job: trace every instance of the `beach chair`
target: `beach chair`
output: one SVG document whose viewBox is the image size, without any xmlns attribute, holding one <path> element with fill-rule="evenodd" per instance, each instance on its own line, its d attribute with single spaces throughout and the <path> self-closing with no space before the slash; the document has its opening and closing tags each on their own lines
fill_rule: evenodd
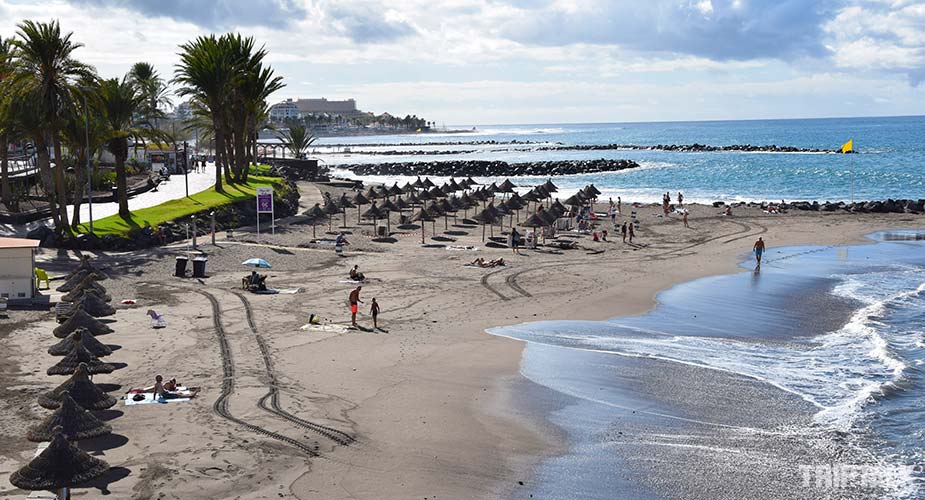
<svg viewBox="0 0 925 500">
<path fill-rule="evenodd" d="M 47 273 L 44 269 L 38 268 L 34 268 L 35 275 L 36 279 L 36 289 L 41 289 L 41 282 L 44 280 L 46 284 L 46 289 L 50 289 L 50 285 L 49 278 Z"/>
</svg>

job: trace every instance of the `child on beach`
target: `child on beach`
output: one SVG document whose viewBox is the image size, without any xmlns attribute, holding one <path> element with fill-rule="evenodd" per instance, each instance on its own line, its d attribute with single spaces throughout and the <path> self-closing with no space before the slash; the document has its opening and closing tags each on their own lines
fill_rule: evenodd
<svg viewBox="0 0 925 500">
<path fill-rule="evenodd" d="M 621 229 L 623 243 L 626 243 L 628 232 L 628 223 L 624 222 Z"/>
<path fill-rule="evenodd" d="M 686 210 L 684 210 L 683 215 L 683 223 L 685 228 L 689 228 L 688 219 L 688 211 Z"/>
<path fill-rule="evenodd" d="M 374 325 L 374 329 L 378 329 L 378 324 L 377 320 L 380 309 L 379 305 L 376 298 L 372 298 L 370 313 L 372 317 Z"/>
</svg>

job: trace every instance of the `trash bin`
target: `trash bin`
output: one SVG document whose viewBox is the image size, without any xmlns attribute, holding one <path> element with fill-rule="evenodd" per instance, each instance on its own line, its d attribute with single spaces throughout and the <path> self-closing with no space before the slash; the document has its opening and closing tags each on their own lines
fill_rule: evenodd
<svg viewBox="0 0 925 500">
<path fill-rule="evenodd" d="M 207 257 L 203 256 L 193 258 L 193 277 L 198 278 L 205 278 L 206 267 Z"/>
<path fill-rule="evenodd" d="M 175 277 L 186 277 L 186 270 L 188 262 L 188 258 L 184 256 L 176 256 L 176 264 Z"/>
</svg>

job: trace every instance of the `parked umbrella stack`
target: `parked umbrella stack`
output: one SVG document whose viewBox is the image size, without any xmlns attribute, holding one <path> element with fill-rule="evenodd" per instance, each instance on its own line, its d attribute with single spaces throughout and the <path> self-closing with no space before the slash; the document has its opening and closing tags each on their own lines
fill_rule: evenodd
<svg viewBox="0 0 925 500">
<path fill-rule="evenodd" d="M 62 298 L 63 308 L 58 316 L 63 322 L 54 329 L 54 335 L 61 340 L 48 348 L 49 355 L 61 357 L 47 372 L 48 376 L 61 375 L 68 376 L 67 380 L 38 398 L 39 405 L 53 411 L 38 424 L 29 428 L 26 438 L 35 442 L 50 441 L 49 445 L 31 461 L 10 476 L 10 482 L 16 487 L 27 490 L 50 490 L 57 494 L 59 499 L 69 499 L 69 489 L 90 481 L 104 474 L 110 468 L 106 462 L 90 456 L 75 445 L 77 441 L 111 434 L 112 428 L 92 413 L 115 406 L 117 400 L 105 392 L 90 379 L 91 375 L 112 372 L 116 367 L 99 359 L 112 354 L 112 349 L 96 339 L 96 335 L 111 333 L 112 329 L 97 318 L 114 315 L 115 309 L 109 304 L 111 297 L 100 283 L 109 277 L 92 266 L 88 258 L 83 258 L 79 266 L 65 277 L 65 282 L 57 290 L 67 293 Z"/>
</svg>

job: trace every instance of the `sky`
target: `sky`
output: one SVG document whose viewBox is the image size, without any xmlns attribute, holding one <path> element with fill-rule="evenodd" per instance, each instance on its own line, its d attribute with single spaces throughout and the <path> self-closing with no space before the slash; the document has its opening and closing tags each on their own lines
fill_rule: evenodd
<svg viewBox="0 0 925 500">
<path fill-rule="evenodd" d="M 42 1 L 0 0 L 0 38 L 14 36 L 21 20 L 57 20 L 85 46 L 74 54 L 105 77 L 122 76 L 135 61 L 151 61 L 166 78 L 172 77 L 179 44 L 203 34 L 234 31 L 253 37 L 269 51 L 268 61 L 287 85 L 270 100 L 304 97 L 355 98 L 362 110 L 416 115 L 447 125 L 480 124 L 558 123 L 877 116 L 925 114 L 925 1 L 899 0 L 60 0 Z"/>
</svg>

